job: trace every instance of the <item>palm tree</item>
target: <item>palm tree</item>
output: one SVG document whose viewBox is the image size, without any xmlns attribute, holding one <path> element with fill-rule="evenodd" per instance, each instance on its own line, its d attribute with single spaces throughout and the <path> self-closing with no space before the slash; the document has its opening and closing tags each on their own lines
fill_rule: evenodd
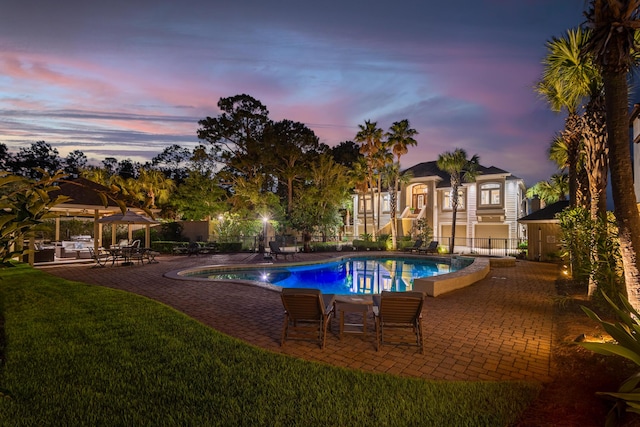
<svg viewBox="0 0 640 427">
<path fill-rule="evenodd" d="M 546 67 L 543 80 L 553 88 L 562 88 L 558 91 L 546 92 L 546 95 L 552 94 L 551 104 L 558 103 L 559 99 L 568 101 L 563 104 L 569 112 L 568 125 L 575 126 L 575 134 L 566 127 L 561 143 L 554 142 L 551 152 L 551 158 L 556 160 L 559 166 L 568 166 L 571 205 L 589 206 L 592 219 L 595 220 L 599 213 L 606 216 L 606 179 L 607 175 L 606 146 L 604 119 L 604 112 L 599 108 L 602 90 L 602 82 L 599 70 L 593 62 L 591 55 L 584 53 L 592 34 L 591 31 L 579 29 L 569 30 L 565 38 L 555 39 L 547 44 L 550 53 L 545 60 Z M 591 266 L 598 265 L 599 254 L 595 243 L 598 239 L 597 230 L 593 229 L 592 241 L 594 250 L 590 252 Z M 586 97 L 590 98 L 584 115 L 576 119 L 577 114 L 572 110 L 584 102 Z M 595 292 L 597 285 L 594 279 L 596 273 L 594 269 L 589 276 L 589 296 Z"/>
<path fill-rule="evenodd" d="M 583 128 L 585 167 L 588 179 L 590 202 L 590 211 L 592 219 L 596 220 L 597 217 L 606 218 L 606 191 L 608 172 L 608 149 L 606 123 L 606 112 L 604 106 L 604 97 L 602 91 L 601 80 L 594 81 L 594 85 L 593 93 L 585 109 L 585 112 L 582 118 L 583 122 Z"/>
<path fill-rule="evenodd" d="M 375 170 L 375 174 L 377 181 L 377 191 L 378 195 L 377 202 L 377 210 L 378 214 L 376 218 L 376 229 L 380 230 L 381 204 L 381 199 L 383 180 L 383 176 L 388 166 L 393 164 L 393 154 L 388 149 L 389 147 L 386 141 L 382 141 L 379 149 L 374 158 Z"/>
<path fill-rule="evenodd" d="M 586 163 L 586 158 L 585 154 L 586 150 L 585 144 L 581 142 L 578 146 L 578 152 L 574 154 L 571 150 L 576 147 L 570 147 L 565 138 L 564 139 L 565 132 L 560 132 L 552 141 L 548 151 L 549 159 L 555 163 L 562 173 L 571 169 L 569 160 L 570 156 L 575 163 L 574 169 L 576 177 L 576 184 L 574 192 L 574 197 L 576 205 L 585 206 L 588 204 L 589 192 L 588 178 L 586 169 L 589 167 Z M 567 195 L 571 195 L 569 174 L 566 175 L 567 183 Z M 583 117 L 578 117 L 579 122 L 584 123 Z M 585 130 L 581 128 L 581 136 Z"/>
<path fill-rule="evenodd" d="M 633 53 L 637 51 L 634 37 L 640 26 L 640 0 L 591 0 L 590 5 L 585 14 L 587 19 L 586 26 L 592 30 L 592 35 L 586 49 L 600 69 L 604 85 L 610 168 L 613 199 L 626 281 L 627 296 L 633 308 L 640 309 L 640 274 L 637 263 L 640 252 L 640 216 L 637 208 L 635 194 L 630 190 L 633 186 L 633 178 L 628 130 L 628 88 L 627 77 L 635 58 Z"/>
<path fill-rule="evenodd" d="M 398 168 L 400 168 L 400 160 L 402 156 L 408 153 L 408 146 L 417 146 L 417 142 L 413 137 L 419 133 L 415 129 L 411 128 L 408 119 L 405 119 L 398 122 L 394 122 L 386 134 L 388 144 L 390 145 L 393 153 L 396 157 Z M 396 238 L 397 234 L 397 220 L 395 210 L 392 210 L 392 248 L 395 250 L 397 246 Z M 401 175 L 397 173 L 395 182 L 393 184 L 394 195 L 397 195 L 399 188 L 399 184 L 398 179 Z"/>
<path fill-rule="evenodd" d="M 457 215 L 457 211 L 459 203 L 459 199 L 458 192 L 463 182 L 473 182 L 478 174 L 479 158 L 476 154 L 470 159 L 467 158 L 467 154 L 465 150 L 458 148 L 451 152 L 446 152 L 439 155 L 437 162 L 438 168 L 449 174 L 450 178 L 451 192 L 452 220 L 451 240 L 450 244 L 449 253 L 453 254 L 455 243 L 455 234 Z"/>
<path fill-rule="evenodd" d="M 356 192 L 362 201 L 362 204 L 364 212 L 364 234 L 368 233 L 367 224 L 366 205 L 365 196 L 368 190 L 368 182 L 366 162 L 362 157 L 355 162 L 353 164 L 350 170 L 351 180 L 353 183 Z M 354 214 L 358 209 L 357 205 L 354 209 Z M 357 220 L 357 216 L 354 215 L 354 221 Z M 357 225 L 354 229 L 357 233 Z"/>
<path fill-rule="evenodd" d="M 568 192 L 568 175 L 563 173 L 556 173 L 547 181 L 542 181 L 538 182 L 528 189 L 527 190 L 526 195 L 528 198 L 532 198 L 536 195 L 548 205 L 556 202 L 560 200 L 566 200 Z"/>
<path fill-rule="evenodd" d="M 363 125 L 359 125 L 359 131 L 354 139 L 357 142 L 362 144 L 360 147 L 360 153 L 364 155 L 366 160 L 367 170 L 371 200 L 372 214 L 372 224 L 375 219 L 374 214 L 374 183 L 375 157 L 378 151 L 381 149 L 382 143 L 383 130 L 377 127 L 377 122 L 372 122 L 367 119 Z M 375 241 L 376 235 L 376 230 L 374 225 L 372 235 Z M 366 224 L 366 216 L 367 212 L 365 203 L 365 226 Z"/>
<path fill-rule="evenodd" d="M 536 88 L 539 93 L 546 98 L 552 109 L 557 112 L 566 110 L 565 128 L 561 135 L 566 145 L 567 163 L 569 175 L 570 202 L 571 206 L 576 206 L 579 182 L 578 177 L 579 154 L 581 150 L 582 131 L 581 126 L 582 122 L 578 113 L 579 108 L 585 97 L 589 95 L 590 82 L 597 73 L 591 63 L 581 55 L 582 49 L 588 39 L 588 33 L 579 28 L 575 30 L 568 30 L 565 38 L 554 38 L 546 44 L 548 52 L 543 62 L 544 68 L 542 80 L 538 84 Z"/>
<path fill-rule="evenodd" d="M 171 193 L 176 189 L 176 185 L 174 181 L 166 177 L 163 172 L 154 169 L 140 168 L 140 174 L 137 180 L 138 184 L 140 190 L 145 193 L 147 203 L 144 204 L 152 208 L 156 208 L 156 202 L 163 203 L 168 200 Z"/>
<path fill-rule="evenodd" d="M 389 196 L 391 223 L 392 246 L 392 250 L 397 250 L 397 219 L 398 193 L 397 189 L 399 184 L 408 183 L 413 174 L 408 173 L 401 174 L 400 165 L 398 162 L 386 165 L 382 172 L 382 183 L 387 189 Z"/>
</svg>

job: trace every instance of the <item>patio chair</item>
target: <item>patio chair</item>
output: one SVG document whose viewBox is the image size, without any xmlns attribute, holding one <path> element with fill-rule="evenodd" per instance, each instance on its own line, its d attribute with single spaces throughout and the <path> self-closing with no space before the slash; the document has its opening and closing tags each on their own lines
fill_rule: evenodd
<svg viewBox="0 0 640 427">
<path fill-rule="evenodd" d="M 105 251 L 101 248 L 96 252 L 92 246 L 88 248 L 90 256 L 95 262 L 94 267 L 104 267 L 108 261 L 112 261 L 113 265 L 113 259 L 110 253 Z"/>
<path fill-rule="evenodd" d="M 388 343 L 407 343 L 408 338 L 414 339 L 422 354 L 424 354 L 424 347 L 422 319 L 422 309 L 425 297 L 424 293 L 415 291 L 405 292 L 400 292 L 382 291 L 381 295 L 374 295 L 374 305 L 373 310 L 375 322 L 377 349 L 379 352 L 381 344 Z"/>
<path fill-rule="evenodd" d="M 281 294 L 282 302 L 285 309 L 285 315 L 281 341 L 282 347 L 287 339 L 303 339 L 317 341 L 322 349 L 324 348 L 326 339 L 326 332 L 330 325 L 330 317 L 334 308 L 335 296 L 332 294 L 323 295 L 319 289 L 303 288 L 283 288 Z"/>
<path fill-rule="evenodd" d="M 128 251 L 127 256 L 130 262 L 137 261 L 139 265 L 140 264 L 144 264 L 145 253 L 145 249 L 144 248 L 134 247 L 130 247 L 132 248 L 128 248 L 124 249 L 124 250 Z"/>
<path fill-rule="evenodd" d="M 200 245 L 196 242 L 190 242 L 187 247 L 187 253 L 189 257 L 192 255 L 199 255 L 200 251 Z"/>
<path fill-rule="evenodd" d="M 422 246 L 423 242 L 423 240 L 419 238 L 414 242 L 414 245 L 410 247 L 405 248 L 404 252 L 410 252 L 419 251 Z"/>
<path fill-rule="evenodd" d="M 128 239 L 121 239 L 116 246 L 119 247 L 125 247 L 130 245 L 130 243 Z"/>
<path fill-rule="evenodd" d="M 437 241 L 431 241 L 429 245 L 426 248 L 418 249 L 418 252 L 425 252 L 425 254 L 434 253 L 438 253 L 438 248 L 439 242 Z"/>
<path fill-rule="evenodd" d="M 269 244 L 270 251 L 272 255 L 275 255 L 276 259 L 278 259 L 278 255 L 283 255 L 286 261 L 288 255 L 289 256 L 294 257 L 295 253 L 290 251 L 283 251 L 275 241 L 270 241 Z"/>
</svg>

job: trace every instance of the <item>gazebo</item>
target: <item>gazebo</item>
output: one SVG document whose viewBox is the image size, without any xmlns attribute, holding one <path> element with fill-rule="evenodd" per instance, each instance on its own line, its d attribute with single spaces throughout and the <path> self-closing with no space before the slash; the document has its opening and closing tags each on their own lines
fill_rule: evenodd
<svg viewBox="0 0 640 427">
<path fill-rule="evenodd" d="M 129 211 L 144 214 L 143 210 L 132 205 L 118 195 L 113 195 L 109 188 L 84 178 L 75 178 L 60 183 L 59 190 L 54 190 L 49 193 L 52 198 L 62 195 L 69 197 L 70 201 L 59 204 L 52 208 L 51 212 L 57 213 L 55 227 L 55 240 L 60 241 L 60 217 L 65 216 L 93 217 L 94 221 L 94 246 L 96 250 L 103 245 L 102 238 L 102 224 L 100 220 L 103 216 L 121 213 L 121 209 L 116 200 L 123 202 Z M 149 225 L 155 221 L 143 221 L 146 227 L 145 247 L 150 247 Z M 116 244 L 116 235 L 112 232 L 112 244 Z M 104 200 L 100 197 L 100 193 L 107 195 L 105 207 Z M 132 233 L 131 222 L 124 222 L 129 224 L 129 239 Z"/>
</svg>

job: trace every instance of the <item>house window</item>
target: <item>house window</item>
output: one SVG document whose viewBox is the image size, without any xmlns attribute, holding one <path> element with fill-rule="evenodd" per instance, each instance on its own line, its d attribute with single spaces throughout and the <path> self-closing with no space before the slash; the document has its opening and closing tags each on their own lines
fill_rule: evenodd
<svg viewBox="0 0 640 427">
<path fill-rule="evenodd" d="M 383 194 L 382 201 L 381 205 L 382 204 L 381 208 L 383 212 L 389 212 L 391 208 L 390 205 L 390 195 L 388 194 L 384 195 Z"/>
<path fill-rule="evenodd" d="M 360 204 L 359 212 L 370 212 L 371 210 L 371 199 L 369 198 L 360 198 L 360 201 L 359 206 Z"/>
<path fill-rule="evenodd" d="M 502 188 L 501 184 L 497 183 L 488 183 L 480 185 L 480 206 L 502 206 Z"/>
<path fill-rule="evenodd" d="M 443 191 L 443 210 L 452 210 L 452 202 L 451 191 Z M 458 209 L 461 210 L 465 209 L 465 198 L 463 190 L 458 190 Z"/>
</svg>

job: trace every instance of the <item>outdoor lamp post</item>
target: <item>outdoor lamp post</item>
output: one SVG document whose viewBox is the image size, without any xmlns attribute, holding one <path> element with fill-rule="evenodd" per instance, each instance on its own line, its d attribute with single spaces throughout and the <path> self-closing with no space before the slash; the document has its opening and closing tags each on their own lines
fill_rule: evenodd
<svg viewBox="0 0 640 427">
<path fill-rule="evenodd" d="M 267 244 L 267 229 L 268 217 L 264 217 L 262 218 L 263 222 L 262 242 L 263 251 L 262 249 L 262 252 L 264 252 L 264 248 L 266 248 Z"/>
</svg>

